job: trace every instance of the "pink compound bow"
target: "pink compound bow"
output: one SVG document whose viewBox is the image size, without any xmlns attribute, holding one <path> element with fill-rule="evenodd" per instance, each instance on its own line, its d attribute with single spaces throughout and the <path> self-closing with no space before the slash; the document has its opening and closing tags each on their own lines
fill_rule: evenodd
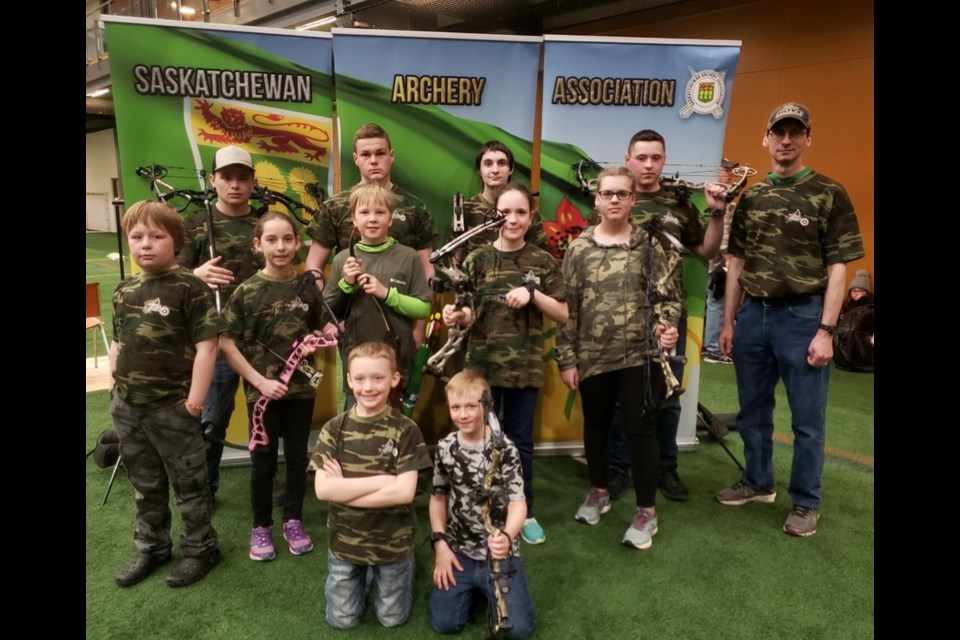
<svg viewBox="0 0 960 640">
<path fill-rule="evenodd" d="M 290 355 L 285 362 L 282 370 L 277 379 L 284 384 L 288 384 L 301 361 L 301 347 L 312 347 L 316 348 L 337 346 L 337 338 L 310 333 L 302 338 L 294 341 Z M 263 395 L 255 402 L 253 410 L 251 436 L 248 443 L 248 449 L 251 453 L 259 446 L 265 446 L 269 444 L 269 439 L 266 432 L 263 420 L 267 406 L 271 399 Z M 318 385 L 321 379 L 315 378 Z"/>
</svg>

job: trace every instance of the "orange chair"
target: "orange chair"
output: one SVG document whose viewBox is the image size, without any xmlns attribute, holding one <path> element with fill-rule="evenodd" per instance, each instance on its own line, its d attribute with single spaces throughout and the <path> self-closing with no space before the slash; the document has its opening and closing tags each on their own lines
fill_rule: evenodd
<svg viewBox="0 0 960 640">
<path fill-rule="evenodd" d="M 99 282 L 88 282 L 86 285 L 86 330 L 94 330 L 94 350 L 95 367 L 98 367 L 96 329 L 99 329 L 105 346 L 106 353 L 109 353 L 109 345 L 106 334 L 104 324 L 101 317 L 99 286 Z"/>
</svg>

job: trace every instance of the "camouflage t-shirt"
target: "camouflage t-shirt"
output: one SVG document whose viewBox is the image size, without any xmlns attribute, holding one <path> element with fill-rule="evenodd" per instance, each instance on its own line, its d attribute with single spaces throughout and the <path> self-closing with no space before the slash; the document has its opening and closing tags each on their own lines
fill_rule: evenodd
<svg viewBox="0 0 960 640">
<path fill-rule="evenodd" d="M 491 385 L 512 388 L 539 387 L 543 386 L 544 317 L 541 311 L 532 305 L 512 310 L 499 297 L 531 280 L 536 290 L 560 301 L 567 299 L 564 284 L 557 261 L 546 251 L 527 244 L 517 251 L 499 251 L 492 245 L 484 245 L 468 255 L 464 263 L 464 270 L 471 286 L 476 319 L 470 329 L 465 367 L 480 372 Z"/>
<path fill-rule="evenodd" d="M 491 440 L 487 440 L 481 449 L 461 443 L 459 431 L 448 434 L 438 442 L 435 457 L 432 494 L 445 495 L 447 499 L 447 532 L 450 547 L 454 551 L 476 560 L 486 560 L 488 534 L 483 523 L 482 509 L 477 500 L 478 493 L 482 491 L 486 474 L 489 467 L 493 450 Z M 505 525 L 508 501 L 521 501 L 525 499 L 519 455 L 515 445 L 508 437 L 504 436 L 505 444 L 500 460 L 499 472 L 495 475 L 491 488 L 492 495 L 491 520 L 495 527 L 501 528 Z M 513 539 L 513 555 L 520 554 L 519 539 Z"/>
<path fill-rule="evenodd" d="M 485 200 L 482 192 L 463 202 L 464 224 L 464 231 L 468 231 L 485 223 L 493 218 L 495 205 Z M 499 232 L 499 228 L 494 228 L 473 237 L 464 245 L 458 248 L 455 253 L 457 264 L 460 264 L 468 253 L 482 246 L 493 243 L 497 239 Z M 527 243 L 546 250 L 547 246 L 546 234 L 538 214 L 527 231 L 524 238 Z M 456 238 L 459 234 L 453 232 L 452 223 L 448 240 Z"/>
<path fill-rule="evenodd" d="M 239 286 L 221 311 L 226 327 L 226 333 L 235 340 L 238 348 L 252 367 L 269 379 L 277 380 L 282 370 L 286 359 L 290 354 L 293 342 L 312 330 L 319 329 L 332 320 L 322 304 L 319 291 L 313 283 L 305 283 L 302 275 L 283 281 L 275 279 L 260 271 Z M 295 371 L 289 383 L 285 399 L 314 398 L 315 391 L 304 374 Z M 261 395 L 256 387 L 244 379 L 244 388 L 247 402 L 255 402 Z"/>
<path fill-rule="evenodd" d="M 325 285 L 323 294 L 329 304 L 334 307 L 339 296 L 350 295 L 348 311 L 339 318 L 345 325 L 345 331 L 340 340 L 340 348 L 344 361 L 351 348 L 369 340 L 385 342 L 395 348 L 384 322 L 385 317 L 394 336 L 400 341 L 399 357 L 400 371 L 404 376 L 402 388 L 407 384 L 414 356 L 413 333 L 414 319 L 401 315 L 382 300 L 378 301 L 359 288 L 350 294 L 344 294 L 338 286 L 350 251 L 346 248 L 335 256 L 330 276 Z M 360 242 L 355 247 L 356 256 L 362 261 L 363 272 L 375 276 L 386 288 L 396 288 L 399 293 L 429 302 L 431 298 L 431 292 L 419 257 L 412 248 L 395 243 L 391 238 L 389 247 L 383 250 L 375 246 L 372 251 Z"/>
<path fill-rule="evenodd" d="M 234 283 L 220 287 L 221 305 L 226 302 L 237 286 L 265 266 L 263 255 L 253 250 L 253 238 L 258 218 L 252 209 L 248 214 L 239 217 L 227 216 L 214 207 L 213 211 L 216 255 L 224 257 L 218 266 L 228 269 L 234 274 Z M 207 217 L 205 211 L 199 210 L 190 215 L 185 221 L 186 239 L 184 246 L 177 258 L 179 263 L 191 271 L 210 260 L 207 226 Z"/>
<path fill-rule="evenodd" d="M 840 184 L 812 170 L 807 169 L 787 179 L 768 175 L 767 179 L 750 187 L 742 196 L 734 215 L 729 238 L 729 253 L 745 261 L 739 279 L 740 286 L 747 295 L 758 297 L 782 297 L 822 292 L 827 284 L 827 265 L 850 262 L 863 256 L 864 251 L 857 219 L 850 199 Z"/>
<path fill-rule="evenodd" d="M 417 250 L 431 249 L 438 235 L 434 222 L 422 201 L 394 184 L 391 190 L 397 197 L 394 208 L 389 234 L 401 244 Z M 334 253 L 349 247 L 351 234 L 354 225 L 349 205 L 349 190 L 338 193 L 324 202 L 308 226 L 307 232 L 310 237 L 324 247 L 330 248 Z"/>
<path fill-rule="evenodd" d="M 569 320 L 559 328 L 556 347 L 558 365 L 561 370 L 577 366 L 581 380 L 602 373 L 637 366 L 650 357 L 659 354 L 654 329 L 657 318 L 648 293 L 655 282 L 663 282 L 663 296 L 669 298 L 659 306 L 662 316 L 659 321 L 668 326 L 677 326 L 680 314 L 679 296 L 671 283 L 676 283 L 669 271 L 671 263 L 660 243 L 650 243 L 646 230 L 633 225 L 629 245 L 599 245 L 594 236 L 596 227 L 589 227 L 568 247 L 563 264 L 563 277 L 567 285 Z"/>
<path fill-rule="evenodd" d="M 142 272 L 119 283 L 113 294 L 113 336 L 119 347 L 113 375 L 118 396 L 137 410 L 148 412 L 165 408 L 184 400 L 189 392 L 196 353 L 196 344 L 220 334 L 225 328 L 217 313 L 211 291 L 201 280 L 184 268 L 176 268 L 163 274 L 155 275 Z"/>
<path fill-rule="evenodd" d="M 431 459 L 419 428 L 411 419 L 389 407 L 374 417 L 359 417 L 354 407 L 346 414 L 332 418 L 321 428 L 311 459 L 312 469 L 320 469 L 325 461 L 331 459 L 339 461 L 344 478 L 357 478 L 385 474 L 398 475 L 431 467 Z M 412 551 L 416 524 L 413 503 L 372 509 L 352 507 L 331 502 L 329 506 L 328 525 L 330 532 L 329 548 L 341 560 L 357 564 L 387 564 L 399 561 Z"/>
</svg>

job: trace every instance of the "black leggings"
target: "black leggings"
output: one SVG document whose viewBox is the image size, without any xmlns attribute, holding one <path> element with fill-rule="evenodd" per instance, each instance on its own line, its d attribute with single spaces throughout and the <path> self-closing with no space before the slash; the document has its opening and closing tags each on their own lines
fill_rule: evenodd
<svg viewBox="0 0 960 640">
<path fill-rule="evenodd" d="M 272 526 L 273 480 L 278 466 L 279 439 L 283 436 L 286 471 L 286 486 L 284 499 L 283 520 L 301 519 L 303 501 L 305 496 L 307 480 L 306 472 L 308 463 L 307 450 L 315 399 L 310 398 L 272 401 L 268 404 L 264 417 L 264 424 L 270 443 L 265 447 L 258 447 L 251 455 L 252 467 L 250 477 L 251 500 L 254 527 Z M 248 415 L 252 418 L 254 406 L 252 402 L 248 406 Z"/>
<path fill-rule="evenodd" d="M 658 363 L 651 363 L 648 370 L 646 364 L 596 375 L 580 381 L 579 388 L 582 402 L 584 421 L 584 444 L 591 487 L 606 488 L 609 463 L 609 439 L 615 407 L 619 401 L 625 435 L 630 449 L 630 458 L 638 507 L 654 507 L 660 467 L 656 427 L 656 405 L 649 406 L 648 396 L 654 403 L 665 395 L 663 374 Z M 648 395 L 646 386 L 649 369 L 652 396 Z"/>
</svg>

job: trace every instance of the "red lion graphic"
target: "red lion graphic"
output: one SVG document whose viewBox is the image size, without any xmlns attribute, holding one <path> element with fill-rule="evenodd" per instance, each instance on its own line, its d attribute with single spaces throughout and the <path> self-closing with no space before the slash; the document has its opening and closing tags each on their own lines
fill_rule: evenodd
<svg viewBox="0 0 960 640">
<path fill-rule="evenodd" d="M 244 144 L 258 138 L 257 146 L 265 152 L 284 154 L 298 154 L 302 152 L 307 160 L 318 161 L 327 154 L 327 147 L 323 146 L 330 141 L 328 133 L 321 128 L 308 122 L 289 120 L 284 116 L 273 114 L 266 115 L 256 114 L 247 123 L 247 115 L 243 110 L 232 107 L 222 107 L 218 116 L 214 112 L 214 105 L 206 100 L 198 100 L 195 105 L 211 130 L 199 129 L 198 133 L 205 142 L 225 144 Z"/>
</svg>

